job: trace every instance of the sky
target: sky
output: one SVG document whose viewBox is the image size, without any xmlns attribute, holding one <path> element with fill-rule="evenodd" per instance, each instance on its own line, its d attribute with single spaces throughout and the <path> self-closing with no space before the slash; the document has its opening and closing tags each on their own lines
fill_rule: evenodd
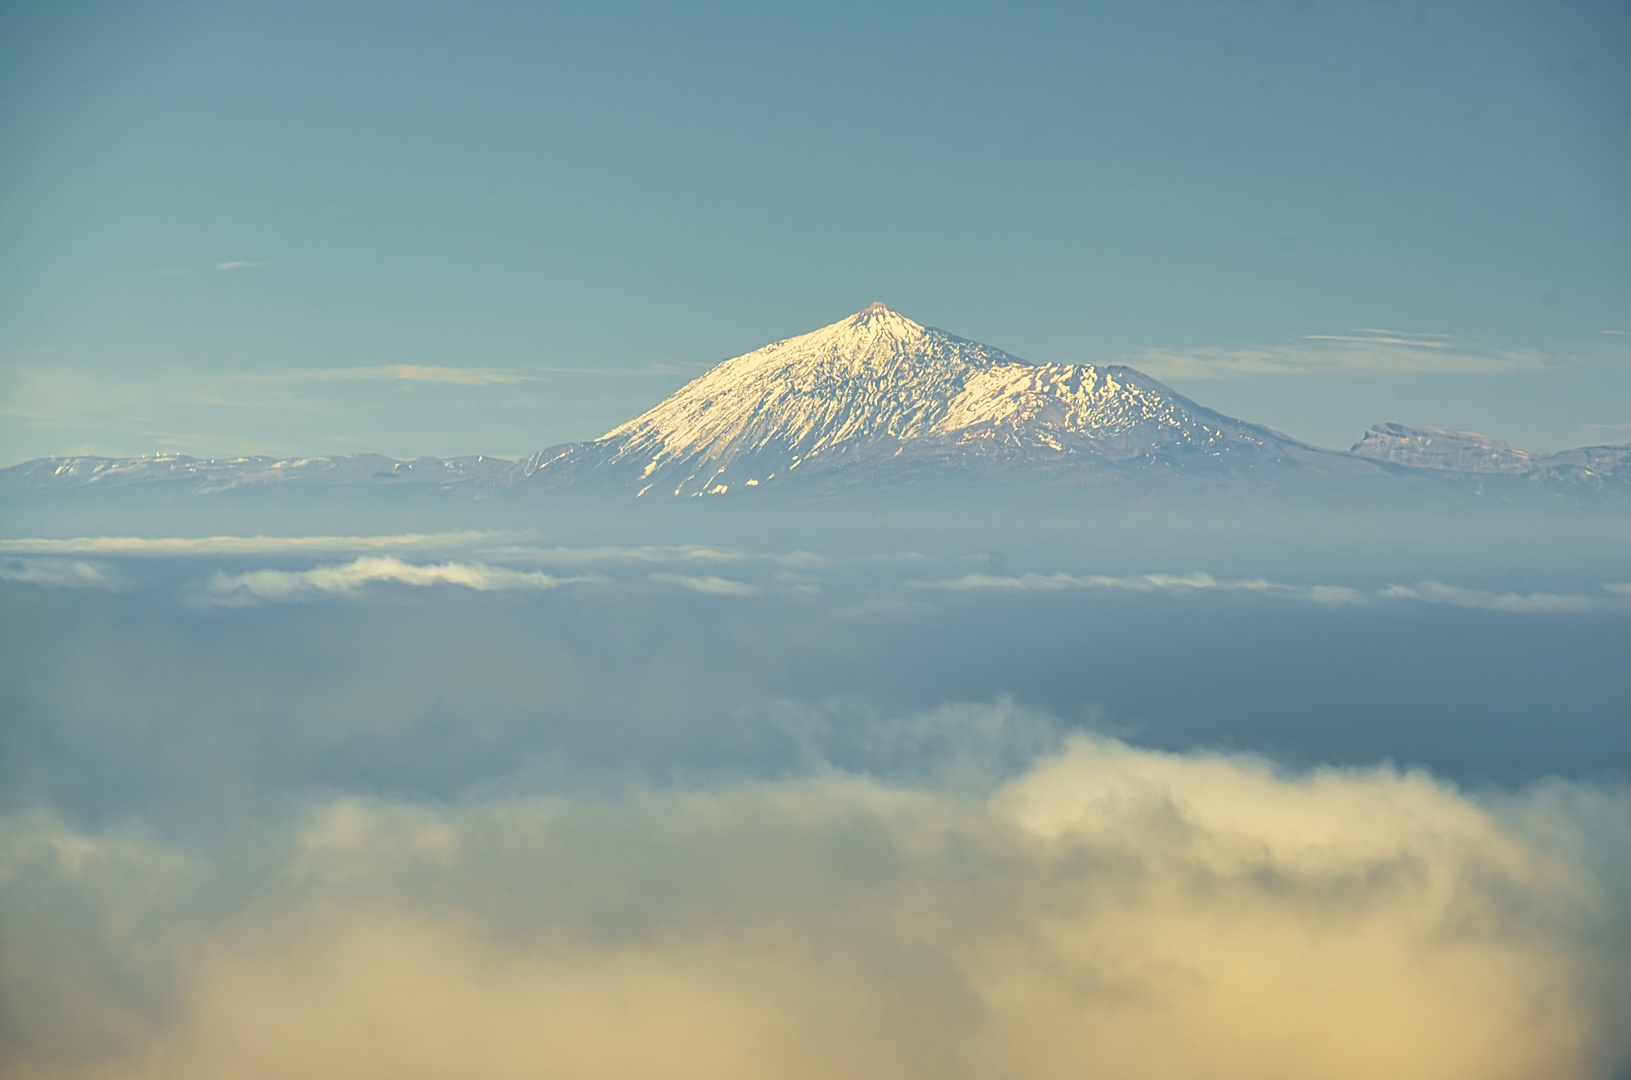
<svg viewBox="0 0 1631 1080">
<path fill-rule="evenodd" d="M 720 360 L 835 321 L 878 299 L 915 319 L 1040 362 L 1132 362 L 1204 403 L 1323 446 L 1345 447 L 1380 420 L 1479 430 L 1532 450 L 1631 441 L 1631 74 L 1631 12 L 1618 3 L 774 4 L 97 3 L 71 0 L 0 7 L 0 463 L 68 453 L 515 455 L 604 433 Z"/>
</svg>

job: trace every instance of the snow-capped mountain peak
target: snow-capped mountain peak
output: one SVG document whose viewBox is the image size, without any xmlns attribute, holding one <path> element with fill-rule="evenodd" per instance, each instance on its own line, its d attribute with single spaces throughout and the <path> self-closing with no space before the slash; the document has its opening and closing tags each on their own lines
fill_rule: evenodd
<svg viewBox="0 0 1631 1080">
<path fill-rule="evenodd" d="M 799 470 L 807 472 L 867 461 L 1062 455 L 1123 459 L 1178 445 L 1215 452 L 1226 444 L 1277 445 L 1276 435 L 1196 406 L 1156 381 L 1126 367 L 1030 364 L 1000 350 L 925 326 L 876 302 L 856 314 L 820 329 L 725 361 L 641 415 L 548 466 L 576 469 L 588 464 L 626 474 L 641 493 L 706 494 L 759 484 Z"/>
</svg>

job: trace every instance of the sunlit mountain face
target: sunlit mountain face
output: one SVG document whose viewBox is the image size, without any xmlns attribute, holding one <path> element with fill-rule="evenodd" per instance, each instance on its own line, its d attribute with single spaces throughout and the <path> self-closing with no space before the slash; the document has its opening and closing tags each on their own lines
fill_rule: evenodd
<svg viewBox="0 0 1631 1080">
<path fill-rule="evenodd" d="M 992 347 L 927 328 L 877 302 L 848 319 L 723 362 L 649 411 L 587 445 L 534 457 L 530 469 L 611 472 L 637 485 L 637 494 L 719 494 L 812 472 L 884 478 L 905 469 L 935 464 L 969 470 L 1224 460 L 1241 467 L 1317 455 L 1310 447 L 1197 405 L 1147 376 L 1124 366 L 1030 364 Z"/>
</svg>

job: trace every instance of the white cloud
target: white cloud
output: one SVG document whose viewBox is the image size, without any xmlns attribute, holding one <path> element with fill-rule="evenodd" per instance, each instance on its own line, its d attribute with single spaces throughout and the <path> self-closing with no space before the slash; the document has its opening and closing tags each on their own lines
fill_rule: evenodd
<svg viewBox="0 0 1631 1080">
<path fill-rule="evenodd" d="M 43 559 L 0 559 L 0 581 L 12 581 L 51 587 L 94 588 L 114 589 L 120 586 L 119 578 L 100 563 L 77 560 Z"/>
<path fill-rule="evenodd" d="M 474 386 L 500 385 L 534 381 L 535 376 L 502 369 L 468 368 L 411 364 L 396 364 L 361 367 L 310 370 L 282 375 L 260 376 L 273 381 L 299 380 L 322 381 L 367 381 L 371 380 L 440 383 Z"/>
<path fill-rule="evenodd" d="M 231 271 L 262 267 L 269 264 L 265 262 L 241 261 L 226 261 L 215 264 L 216 271 Z"/>
<path fill-rule="evenodd" d="M 933 582 L 917 581 L 908 583 L 917 587 L 953 591 L 1048 592 L 1077 589 L 1108 589 L 1149 593 L 1215 591 L 1277 594 L 1327 604 L 1347 604 L 1363 602 L 1364 596 L 1359 591 L 1345 586 L 1326 585 L 1302 586 L 1273 582 L 1261 578 L 1220 580 L 1207 573 L 1199 571 L 1187 574 L 1158 573 L 1121 576 L 1024 573 L 1016 576 L 973 574 L 954 579 Z"/>
<path fill-rule="evenodd" d="M 678 789 L 641 788 L 614 800 L 522 795 L 454 805 L 350 797 L 313 804 L 300 819 L 259 829 L 217 858 L 131 830 L 83 831 L 40 811 L 0 818 L 0 895 L 11 927 L 0 983 L 11 1010 L 0 1074 L 46 1078 L 146 1075 L 157 1061 L 174 1080 L 305 1075 L 461 1077 L 856 1077 L 1116 1076 L 1126 1078 L 1531 1080 L 1619 1075 L 1631 1041 L 1618 1009 L 1631 985 L 1624 888 L 1631 869 L 1631 796 L 1624 787 L 1550 782 L 1530 792 L 1474 799 L 1422 773 L 1382 768 L 1285 774 L 1250 756 L 1153 753 L 1110 740 L 1078 738 L 1004 785 L 975 792 L 886 784 L 844 773 Z"/>
<path fill-rule="evenodd" d="M 758 595 L 761 590 L 755 585 L 711 575 L 688 575 L 673 573 L 651 573 L 648 579 L 654 582 L 671 585 L 692 591 L 710 595 L 744 597 Z"/>
<path fill-rule="evenodd" d="M 1631 607 L 1617 598 L 1586 594 L 1518 593 L 1498 593 L 1456 586 L 1429 580 L 1410 585 L 1391 584 L 1379 594 L 1384 598 L 1444 604 L 1460 607 L 1524 614 L 1569 613 L 1601 611 L 1631 612 Z M 1617 583 L 1603 586 L 1607 591 L 1621 595 L 1627 595 Z"/>
<path fill-rule="evenodd" d="M 1478 350 L 1460 346 L 1449 335 L 1400 333 L 1369 327 L 1344 334 L 1308 335 L 1299 341 L 1265 349 L 1206 348 L 1190 350 L 1145 349 L 1124 358 L 1128 364 L 1155 377 L 1167 380 L 1196 380 L 1278 375 L 1364 376 L 1442 373 L 1461 374 L 1499 374 L 1542 370 L 1557 366 L 1563 358 L 1540 350 Z"/>
<path fill-rule="evenodd" d="M 412 586 L 452 585 L 480 591 L 553 589 L 574 580 L 532 571 L 523 571 L 474 563 L 410 564 L 391 556 L 362 557 L 348 564 L 324 566 L 302 571 L 265 569 L 230 575 L 218 572 L 207 583 L 208 592 L 220 602 L 237 603 L 264 600 L 296 599 L 317 594 L 353 594 L 371 583 L 394 583 Z"/>
</svg>

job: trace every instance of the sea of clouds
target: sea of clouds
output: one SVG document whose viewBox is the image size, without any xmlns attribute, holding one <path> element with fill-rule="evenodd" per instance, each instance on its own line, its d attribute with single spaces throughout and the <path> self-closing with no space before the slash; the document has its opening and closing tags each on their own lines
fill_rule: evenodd
<svg viewBox="0 0 1631 1080">
<path fill-rule="evenodd" d="M 11 813 L 0 824 L 0 896 L 10 925 L 0 957 L 5 1075 L 67 1077 L 736 1076 L 1513 1077 L 1604 1077 L 1629 1049 L 1622 1021 L 1631 999 L 1631 795 L 1624 786 L 1549 781 L 1500 797 L 1473 798 L 1422 773 L 1384 768 L 1283 773 L 1254 756 L 1152 753 L 1109 739 L 1078 736 L 992 784 L 902 782 L 832 769 L 768 781 L 648 787 L 596 799 L 515 793 L 445 802 L 350 795 L 306 802 L 221 850 L 198 852 L 133 824 L 87 832 L 42 809 Z"/>
<path fill-rule="evenodd" d="M 1611 1079 L 1631 1062 L 1631 786 L 1625 781 L 1622 654 L 1631 637 L 1624 587 L 1507 591 L 1430 579 L 1302 581 L 1181 569 L 1102 573 L 895 552 L 851 559 L 706 547 L 552 548 L 487 533 L 449 537 L 10 542 L 0 556 L 0 677 L 9 721 L 0 733 L 0 1078 L 408 1077 L 1374 1077 Z"/>
</svg>

